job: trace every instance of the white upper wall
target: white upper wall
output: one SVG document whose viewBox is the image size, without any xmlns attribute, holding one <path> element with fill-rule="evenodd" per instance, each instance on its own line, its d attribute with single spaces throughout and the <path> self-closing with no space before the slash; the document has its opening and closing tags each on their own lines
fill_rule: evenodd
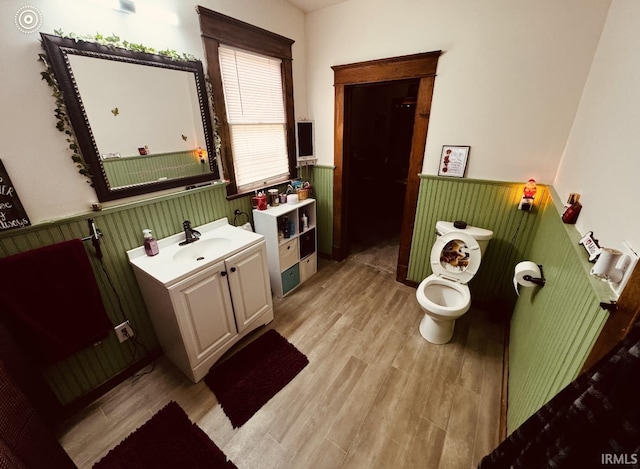
<svg viewBox="0 0 640 469">
<path fill-rule="evenodd" d="M 306 15 L 309 118 L 315 119 L 317 156 L 320 164 L 333 164 L 334 89 L 331 66 L 437 50 L 444 51 L 438 65 L 423 172 L 437 174 L 442 145 L 471 145 L 467 177 L 492 180 L 525 181 L 531 177 L 542 183 L 552 183 L 567 139 L 608 11 L 609 0 L 486 0 L 482 1 L 456 0 L 352 0 Z"/>
<path fill-rule="evenodd" d="M 0 101 L 3 105 L 0 129 L 0 157 L 33 224 L 86 212 L 97 197 L 85 178 L 79 175 L 68 150 L 64 135 L 56 130 L 54 113 L 55 103 L 48 85 L 39 76 L 44 68 L 37 55 L 42 52 L 39 34 L 26 34 L 18 30 L 14 24 L 16 12 L 26 5 L 36 7 L 41 13 L 43 22 L 39 32 L 52 33 L 59 28 L 66 33 L 117 35 L 125 40 L 161 50 L 167 48 L 194 55 L 204 61 L 204 53 L 195 5 L 200 5 L 293 39 L 293 74 L 295 94 L 296 115 L 306 115 L 306 97 L 304 15 L 300 10 L 281 0 L 190 0 L 140 0 L 175 13 L 179 20 L 178 26 L 115 11 L 97 4 L 97 0 L 2 0 L 0 8 L 0 41 L 2 48 L 0 55 Z M 114 201 L 104 205 L 116 205 L 124 201 Z"/>
<path fill-rule="evenodd" d="M 623 241 L 628 241 L 636 251 L 640 251 L 640 210 L 637 205 L 640 170 L 640 148 L 635 140 L 640 128 L 640 62 L 637 55 L 640 50 L 640 3 L 635 0 L 613 0 L 610 11 L 577 114 L 554 185 L 559 195 L 564 198 L 571 192 L 580 193 L 583 208 L 575 227 L 583 234 L 591 230 L 602 246 L 620 249 Z"/>
</svg>

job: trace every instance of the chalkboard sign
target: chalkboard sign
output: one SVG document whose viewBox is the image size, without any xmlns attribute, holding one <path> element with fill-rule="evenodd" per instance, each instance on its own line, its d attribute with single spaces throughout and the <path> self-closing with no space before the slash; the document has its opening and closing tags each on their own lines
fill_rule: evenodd
<svg viewBox="0 0 640 469">
<path fill-rule="evenodd" d="M 30 221 L 21 203 L 1 160 L 0 161 L 0 231 L 10 230 L 11 229 L 24 227 L 30 225 Z"/>
</svg>

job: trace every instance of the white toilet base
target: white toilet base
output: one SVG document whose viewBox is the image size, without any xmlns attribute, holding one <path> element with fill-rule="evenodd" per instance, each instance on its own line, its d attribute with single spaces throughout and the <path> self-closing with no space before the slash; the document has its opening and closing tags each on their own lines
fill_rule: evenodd
<svg viewBox="0 0 640 469">
<path fill-rule="evenodd" d="M 447 343 L 452 339 L 454 331 L 455 320 L 435 320 L 426 313 L 421 321 L 419 329 L 422 336 L 425 339 L 429 342 L 435 344 L 443 344 Z"/>
</svg>

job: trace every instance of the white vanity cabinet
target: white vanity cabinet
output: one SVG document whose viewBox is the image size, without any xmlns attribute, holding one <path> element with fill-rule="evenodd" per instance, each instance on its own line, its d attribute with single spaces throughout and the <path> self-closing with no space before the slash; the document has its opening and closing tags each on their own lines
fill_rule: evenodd
<svg viewBox="0 0 640 469">
<path fill-rule="evenodd" d="M 303 283 L 317 271 L 316 201 L 312 199 L 306 199 L 294 204 L 283 204 L 273 207 L 269 206 L 267 210 L 253 210 L 253 215 L 256 232 L 262 234 L 266 240 L 271 285 L 276 296 L 283 297 Z M 302 222 L 303 215 L 308 222 L 305 228 Z M 287 223 L 286 233 L 282 230 Z"/>
<path fill-rule="evenodd" d="M 257 245 L 225 260 L 228 281 L 235 313 L 237 332 L 242 333 L 264 314 L 272 310 L 272 299 L 268 271 L 266 245 L 264 241 Z"/>
<path fill-rule="evenodd" d="M 168 289 L 183 343 L 171 341 L 179 348 L 184 347 L 188 360 L 188 367 L 194 375 L 189 377 L 196 382 L 206 374 L 212 364 L 253 324 L 262 325 L 258 320 L 263 315 L 273 310 L 267 268 L 265 245 L 264 241 L 259 244 L 243 251 L 192 276 L 174 285 Z M 165 348 L 165 353 L 169 356 L 170 352 Z M 175 355 L 179 356 L 181 351 L 176 351 Z"/>
<path fill-rule="evenodd" d="M 186 355 L 187 360 L 181 365 L 174 361 L 180 368 L 187 367 L 192 371 L 205 361 L 217 351 L 223 349 L 237 334 L 233 306 L 226 274 L 225 262 L 221 262 L 169 288 L 168 290 L 175 317 L 180 334 L 170 333 L 171 341 L 164 341 L 160 338 L 165 354 L 171 358 L 177 358 L 180 363 L 180 355 Z M 152 321 L 157 312 L 152 311 Z"/>
<path fill-rule="evenodd" d="M 166 356 L 194 382 L 200 381 L 207 373 L 211 367 L 228 349 L 249 332 L 273 320 L 273 311 L 271 289 L 269 281 L 266 244 L 262 236 L 244 231 L 244 233 L 229 232 L 229 238 L 234 237 L 254 239 L 248 246 L 235 249 L 227 255 L 211 255 L 211 262 L 164 283 L 153 275 L 153 269 L 147 266 L 156 260 L 151 258 L 130 258 L 158 339 Z M 198 254 L 197 245 L 200 240 L 188 247 Z M 161 246 L 159 255 L 169 251 Z M 175 253 L 168 253 L 167 256 L 175 257 Z M 203 243 L 202 250 L 207 246 Z"/>
</svg>

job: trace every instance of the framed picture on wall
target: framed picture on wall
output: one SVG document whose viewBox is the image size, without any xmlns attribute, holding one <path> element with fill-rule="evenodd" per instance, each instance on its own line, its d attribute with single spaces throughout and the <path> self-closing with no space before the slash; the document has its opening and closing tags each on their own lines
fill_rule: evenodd
<svg viewBox="0 0 640 469">
<path fill-rule="evenodd" d="M 438 175 L 440 176 L 455 177 L 463 178 L 465 174 L 469 154 L 470 150 L 470 146 L 443 145 Z"/>
</svg>

